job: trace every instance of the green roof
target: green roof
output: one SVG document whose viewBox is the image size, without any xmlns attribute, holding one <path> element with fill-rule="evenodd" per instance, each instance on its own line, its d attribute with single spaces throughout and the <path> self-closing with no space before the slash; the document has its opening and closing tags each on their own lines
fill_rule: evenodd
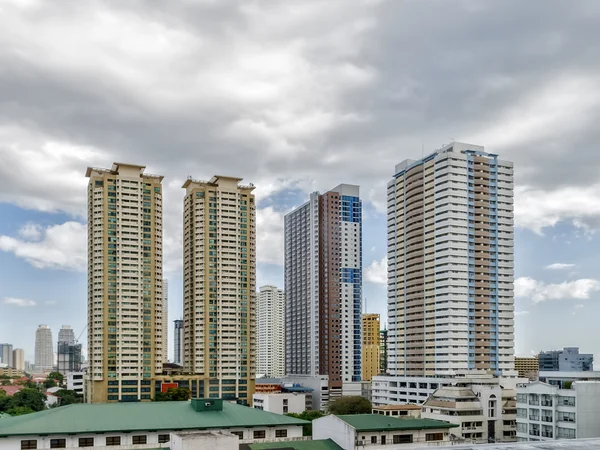
<svg viewBox="0 0 600 450">
<path fill-rule="evenodd" d="M 120 432 L 124 431 L 183 430 L 221 429 L 241 427 L 257 427 L 295 425 L 301 426 L 310 422 L 223 401 L 223 411 L 195 411 L 189 401 L 175 402 L 123 403 L 97 404 L 74 404 L 20 416 L 3 418 L 0 422 L 0 437 L 20 435 Z"/>
<path fill-rule="evenodd" d="M 344 415 L 336 416 L 347 423 L 358 431 L 374 431 L 403 430 L 432 429 L 459 427 L 458 425 L 436 420 L 428 419 L 404 419 L 376 414 L 361 414 L 357 415 Z"/>
<path fill-rule="evenodd" d="M 250 450 L 266 450 L 270 449 L 275 450 L 279 449 L 292 450 L 344 450 L 331 439 L 327 439 L 325 440 L 311 440 L 301 441 L 279 442 L 261 443 L 249 444 Z"/>
</svg>

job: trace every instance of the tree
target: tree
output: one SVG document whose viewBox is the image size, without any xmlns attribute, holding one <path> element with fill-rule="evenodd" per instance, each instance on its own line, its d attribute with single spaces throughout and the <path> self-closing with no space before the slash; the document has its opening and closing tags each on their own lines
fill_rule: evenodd
<svg viewBox="0 0 600 450">
<path fill-rule="evenodd" d="M 16 416 L 28 414 L 35 412 L 34 410 L 29 407 L 25 406 L 18 406 L 10 409 L 6 412 L 11 416 Z"/>
<path fill-rule="evenodd" d="M 57 372 L 52 372 L 48 375 L 47 380 L 54 380 L 58 385 L 62 385 L 64 381 L 64 377 L 61 373 Z"/>
<path fill-rule="evenodd" d="M 47 389 L 58 386 L 57 385 L 57 384 L 55 381 L 55 380 L 49 378 L 44 381 L 44 387 Z"/>
<path fill-rule="evenodd" d="M 60 406 L 64 406 L 72 404 L 82 403 L 83 397 L 74 391 L 62 389 L 53 394 L 59 398 L 57 405 Z"/>
<path fill-rule="evenodd" d="M 350 396 L 346 397 L 342 397 L 329 403 L 328 409 L 329 413 L 337 415 L 369 414 L 372 414 L 372 406 L 370 401 L 364 397 L 356 396 Z"/>
<path fill-rule="evenodd" d="M 325 416 L 323 412 L 316 410 L 309 411 L 305 411 L 299 414 L 297 413 L 292 413 L 286 414 L 287 416 L 312 422 L 312 421 Z M 303 436 L 312 436 L 312 423 L 303 426 Z"/>
<path fill-rule="evenodd" d="M 45 409 L 45 402 L 47 398 L 45 394 L 42 393 L 35 389 L 26 388 L 16 393 L 11 397 L 11 408 L 18 407 L 27 407 L 35 411 L 41 411 Z M 11 414 L 8 410 L 7 412 Z"/>
<path fill-rule="evenodd" d="M 190 390 L 186 388 L 172 388 L 168 389 L 166 393 L 158 392 L 155 397 L 154 401 L 158 402 L 171 401 L 188 401 L 191 397 Z"/>
</svg>

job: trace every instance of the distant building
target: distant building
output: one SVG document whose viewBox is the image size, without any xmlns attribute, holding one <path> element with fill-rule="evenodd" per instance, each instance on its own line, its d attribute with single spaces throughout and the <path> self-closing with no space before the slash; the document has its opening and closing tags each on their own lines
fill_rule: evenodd
<svg viewBox="0 0 600 450">
<path fill-rule="evenodd" d="M 256 332 L 257 340 L 256 365 L 257 363 L 256 373 L 270 377 L 283 377 L 285 373 L 285 295 L 283 290 L 273 286 L 261 286 L 257 297 Z"/>
<path fill-rule="evenodd" d="M 35 368 L 36 372 L 41 372 L 53 370 L 54 366 L 54 349 L 51 329 L 46 325 L 39 325 L 39 326 L 36 332 L 35 349 Z"/>
<path fill-rule="evenodd" d="M 385 330 L 380 330 L 380 367 L 379 374 L 386 374 L 388 371 L 387 358 L 388 360 L 388 333 L 387 329 L 383 329 Z"/>
<path fill-rule="evenodd" d="M 311 393 L 287 393 L 283 392 L 279 393 L 257 393 L 255 392 L 253 396 L 253 406 L 254 408 L 278 414 L 299 413 L 312 409 L 312 397 Z"/>
<path fill-rule="evenodd" d="M 82 357 L 82 345 L 77 343 L 74 332 L 71 326 L 63 325 L 60 331 L 57 346 L 57 371 L 64 375 L 70 372 L 77 372 L 81 371 Z"/>
<path fill-rule="evenodd" d="M 12 344 L 4 343 L 0 345 L 0 363 L 6 364 L 7 368 L 8 367 L 14 368 L 13 355 L 13 348 Z"/>
<path fill-rule="evenodd" d="M 293 376 L 289 375 L 283 378 L 260 378 L 256 379 L 256 393 L 275 393 L 282 392 L 282 386 L 295 386 L 309 389 L 312 393 L 312 407 L 307 407 L 307 409 L 325 411 L 330 401 L 330 396 L 328 376 L 324 375 L 320 376 L 303 376 L 299 375 Z M 362 395 L 359 391 L 356 395 Z"/>
<path fill-rule="evenodd" d="M 392 444 L 421 444 L 425 446 L 438 446 L 449 445 L 449 432 L 458 425 L 440 421 L 427 419 L 416 419 L 408 420 L 376 414 L 360 414 L 356 415 L 329 415 L 312 421 L 313 438 L 317 440 L 330 438 L 344 450 L 354 450 L 358 448 L 372 448 L 383 447 L 393 449 L 401 447 L 391 447 Z"/>
<path fill-rule="evenodd" d="M 380 371 L 380 316 L 379 314 L 368 313 L 370 314 L 362 314 L 361 318 L 362 320 L 362 379 L 364 381 L 371 381 L 372 377 L 378 375 Z"/>
<path fill-rule="evenodd" d="M 25 369 L 24 350 L 22 349 L 14 349 L 13 352 L 13 364 L 15 369 L 18 370 L 24 371 Z"/>
<path fill-rule="evenodd" d="M 518 373 L 519 377 L 533 379 L 537 379 L 538 369 L 539 365 L 538 356 L 532 357 L 515 357 L 515 369 Z"/>
<path fill-rule="evenodd" d="M 66 376 L 67 388 L 69 390 L 75 391 L 77 393 L 83 396 L 85 393 L 84 377 L 85 373 L 83 372 L 68 372 Z"/>
<path fill-rule="evenodd" d="M 395 417 L 405 417 L 420 418 L 421 412 L 422 407 L 420 405 L 408 404 L 402 404 L 400 405 L 396 405 L 374 406 L 372 409 L 372 414 L 377 414 Z"/>
<path fill-rule="evenodd" d="M 174 363 L 183 366 L 184 358 L 184 349 L 183 345 L 184 339 L 184 324 L 183 320 L 179 319 L 174 321 Z"/>
<path fill-rule="evenodd" d="M 593 354 L 579 354 L 579 347 L 567 347 L 562 350 L 552 351 L 546 351 L 540 352 L 538 356 L 539 366 L 539 371 L 556 371 L 567 372 L 572 371 L 576 372 L 587 371 L 593 371 Z"/>
<path fill-rule="evenodd" d="M 76 343 L 75 342 L 75 335 L 73 330 L 71 326 L 69 325 L 63 325 L 59 331 L 58 338 L 58 342 L 62 342 L 72 344 Z"/>
</svg>

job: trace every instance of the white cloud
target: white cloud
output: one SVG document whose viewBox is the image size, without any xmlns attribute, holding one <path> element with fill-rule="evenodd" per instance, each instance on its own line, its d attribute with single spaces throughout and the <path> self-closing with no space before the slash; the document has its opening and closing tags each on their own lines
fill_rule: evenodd
<svg viewBox="0 0 600 450">
<path fill-rule="evenodd" d="M 545 267 L 546 269 L 555 270 L 560 270 L 565 269 L 572 268 L 576 266 L 575 264 L 561 263 L 554 263 Z"/>
<path fill-rule="evenodd" d="M 527 315 L 531 312 L 527 311 L 515 311 L 514 313 L 515 317 Z"/>
<path fill-rule="evenodd" d="M 575 304 L 575 309 L 580 309 L 584 308 L 584 305 L 582 304 L 577 304 L 576 306 Z"/>
<path fill-rule="evenodd" d="M 582 279 L 554 284 L 549 284 L 527 277 L 521 277 L 516 280 L 514 285 L 515 291 L 515 297 L 525 297 L 530 298 L 533 302 L 538 303 L 548 300 L 583 299 L 589 299 L 591 293 L 595 292 L 600 290 L 600 281 L 592 279 Z"/>
<path fill-rule="evenodd" d="M 4 304 L 13 305 L 20 307 L 26 307 L 35 306 L 36 302 L 31 300 L 16 298 L 6 297 L 2 300 Z"/>
<path fill-rule="evenodd" d="M 284 239 L 283 235 L 284 227 L 284 217 L 285 213 L 275 211 L 272 206 L 256 210 L 256 228 L 257 262 L 270 264 L 283 265 L 284 249 Z"/>
<path fill-rule="evenodd" d="M 365 281 L 380 284 L 387 284 L 387 272 L 388 268 L 387 263 L 387 255 L 379 261 L 374 260 L 365 270 Z"/>
<path fill-rule="evenodd" d="M 82 223 L 70 221 L 62 224 L 50 226 L 39 230 L 40 234 L 39 239 L 16 238 L 0 234 L 0 251 L 13 253 L 16 257 L 21 258 L 37 268 L 64 269 L 82 271 L 86 271 L 87 251 L 87 226 Z"/>
<path fill-rule="evenodd" d="M 40 225 L 33 223 L 28 223 L 19 229 L 18 234 L 25 239 L 35 241 L 41 239 L 42 235 L 42 229 Z"/>
</svg>

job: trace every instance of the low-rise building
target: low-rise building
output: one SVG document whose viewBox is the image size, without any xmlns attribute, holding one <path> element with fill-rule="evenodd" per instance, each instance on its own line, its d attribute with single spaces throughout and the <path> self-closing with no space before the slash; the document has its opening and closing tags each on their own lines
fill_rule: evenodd
<svg viewBox="0 0 600 450">
<path fill-rule="evenodd" d="M 116 449 L 168 448 L 171 432 L 204 430 L 227 431 L 237 436 L 240 444 L 246 443 L 303 439 L 301 427 L 309 422 L 290 417 L 274 414 L 227 402 L 220 399 L 195 399 L 185 402 L 176 402 L 76 404 L 16 417 L 3 418 L 0 422 L 0 450 L 99 447 L 110 447 Z"/>
<path fill-rule="evenodd" d="M 253 406 L 254 408 L 278 414 L 299 413 L 312 409 L 312 396 L 301 393 L 280 392 L 282 393 L 274 393 L 270 394 L 256 393 L 253 396 Z"/>
<path fill-rule="evenodd" d="M 76 392 L 77 394 L 84 395 L 85 391 L 84 382 L 84 378 L 85 372 L 68 372 L 66 378 L 67 385 L 67 389 Z"/>
<path fill-rule="evenodd" d="M 408 417 L 417 418 L 421 417 L 421 411 L 422 407 L 420 405 L 408 404 L 404 404 L 400 405 L 396 405 L 374 406 L 372 409 L 372 414 L 377 414 L 395 417 Z"/>
<path fill-rule="evenodd" d="M 515 369 L 518 373 L 519 377 L 523 378 L 527 378 L 531 380 L 537 379 L 539 370 L 539 363 L 537 355 L 532 357 L 515 357 Z"/>
<path fill-rule="evenodd" d="M 314 440 L 330 438 L 344 450 L 351 450 L 383 446 L 390 450 L 408 447 L 407 444 L 429 446 L 439 446 L 449 444 L 449 430 L 458 426 L 457 425 L 435 420 L 425 419 L 403 419 L 376 414 L 361 414 L 357 415 L 330 415 L 317 419 L 312 422 Z"/>
<path fill-rule="evenodd" d="M 540 381 L 518 385 L 517 390 L 517 437 L 519 441 L 537 441 L 542 440 L 600 438 L 600 379 L 591 380 L 553 379 L 553 384 Z"/>
<path fill-rule="evenodd" d="M 283 385 L 295 385 L 312 389 L 312 410 L 318 410 L 325 411 L 330 401 L 329 378 L 327 375 L 319 375 L 315 376 L 305 375 L 288 375 L 283 378 L 257 378 L 255 384 L 255 392 L 265 393 L 270 392 L 280 392 Z M 357 393 L 353 393 L 353 395 L 361 395 L 361 383 L 358 381 L 358 388 Z M 349 393 L 343 395 L 351 395 Z M 347 393 L 350 390 L 346 389 Z"/>
<path fill-rule="evenodd" d="M 24 376 L 24 374 L 23 370 L 20 370 L 5 366 L 1 365 L 0 366 L 0 376 L 7 376 L 13 378 L 19 378 L 23 376 Z"/>
<path fill-rule="evenodd" d="M 559 371 L 563 372 L 574 371 L 593 371 L 593 354 L 579 354 L 579 347 L 567 347 L 562 350 L 540 352 L 538 355 L 539 367 L 539 371 Z"/>
</svg>

